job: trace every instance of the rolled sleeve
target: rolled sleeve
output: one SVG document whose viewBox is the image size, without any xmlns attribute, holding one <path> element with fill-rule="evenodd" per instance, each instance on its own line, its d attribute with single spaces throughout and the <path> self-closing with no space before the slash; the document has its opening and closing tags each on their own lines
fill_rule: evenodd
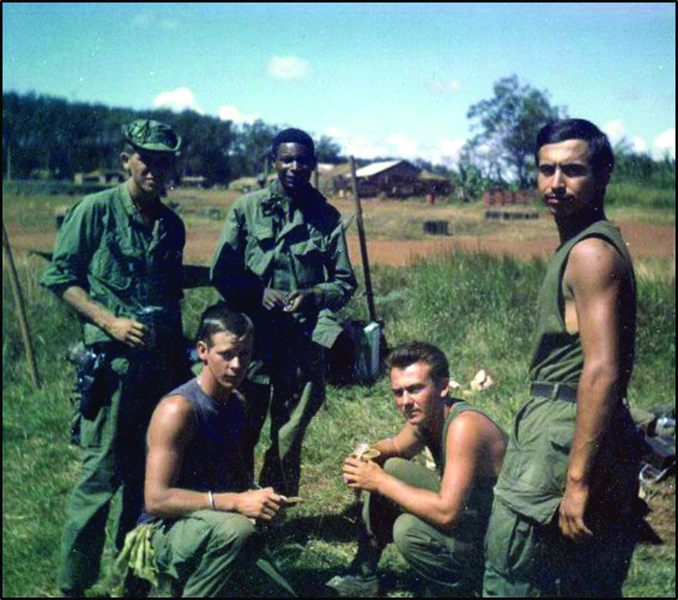
<svg viewBox="0 0 678 600">
<path fill-rule="evenodd" d="M 93 202 L 83 201 L 70 209 L 66 215 L 56 239 L 55 250 L 51 263 L 40 278 L 40 284 L 60 297 L 68 287 L 78 286 L 89 291 L 88 275 L 91 258 L 96 248 L 95 233 L 99 227 L 100 217 Z"/>
</svg>

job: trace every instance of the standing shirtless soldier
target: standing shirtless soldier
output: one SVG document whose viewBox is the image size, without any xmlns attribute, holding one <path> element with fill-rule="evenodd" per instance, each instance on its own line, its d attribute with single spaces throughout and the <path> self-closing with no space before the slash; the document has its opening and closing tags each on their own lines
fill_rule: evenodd
<svg viewBox="0 0 678 600">
<path fill-rule="evenodd" d="M 625 399 L 634 361 L 636 317 L 636 289 L 632 263 L 618 228 L 605 218 L 603 202 L 615 159 L 607 137 L 592 123 L 577 118 L 547 124 L 538 134 L 536 148 L 539 190 L 556 223 L 561 243 L 551 261 L 539 297 L 535 346 L 530 371 L 532 399 L 517 414 L 503 468 L 498 481 L 487 538 L 487 562 L 483 595 L 506 597 L 559 596 L 566 597 L 620 597 L 635 543 L 632 535 L 633 509 L 638 493 L 640 441 Z"/>
</svg>

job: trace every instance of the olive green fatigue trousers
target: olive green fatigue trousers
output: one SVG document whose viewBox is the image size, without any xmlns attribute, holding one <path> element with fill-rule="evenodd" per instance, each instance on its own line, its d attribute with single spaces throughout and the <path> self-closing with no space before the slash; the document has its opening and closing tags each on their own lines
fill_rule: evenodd
<svg viewBox="0 0 678 600">
<path fill-rule="evenodd" d="M 484 566 L 483 545 L 485 530 L 478 520 L 472 519 L 467 520 L 461 519 L 459 524 L 447 532 L 443 532 L 415 516 L 405 512 L 395 503 L 381 495 L 370 493 L 364 506 L 363 517 L 369 534 L 384 546 L 392 540 L 404 558 L 422 578 L 422 582 L 430 594 L 442 597 L 475 597 L 480 595 Z M 440 488 L 440 479 L 436 472 L 407 460 L 395 458 L 387 461 L 383 467 L 386 472 L 412 486 L 437 492 Z"/>
<path fill-rule="evenodd" d="M 62 589 L 85 590 L 97 582 L 106 535 L 106 525 L 112 501 L 117 492 L 121 492 L 121 508 L 113 534 L 117 552 L 123 548 L 125 535 L 134 528 L 143 507 L 143 491 L 145 467 L 145 435 L 152 413 L 160 398 L 191 376 L 190 370 L 175 362 L 164 362 L 156 356 L 140 352 L 131 352 L 111 344 L 101 344 L 109 350 L 103 369 L 97 375 L 97 400 L 100 405 L 98 412 L 92 420 L 79 417 L 81 455 L 82 460 L 79 478 L 69 500 L 61 543 L 61 562 L 60 585 Z"/>
<path fill-rule="evenodd" d="M 152 544 L 160 577 L 169 576 L 173 584 L 172 589 L 183 597 L 287 597 L 294 596 L 289 585 L 275 569 L 260 556 L 263 548 L 263 538 L 248 517 L 235 513 L 206 510 L 199 510 L 186 517 L 173 520 L 164 520 L 154 529 Z"/>
<path fill-rule="evenodd" d="M 637 519 L 634 509 L 638 494 L 639 459 L 642 443 L 626 406 L 619 406 L 612 416 L 607 437 L 602 441 L 596 460 L 585 521 L 594 534 L 589 540 L 574 544 L 561 534 L 558 524 L 558 507 L 564 491 L 569 456 L 576 421 L 576 403 L 559 400 L 535 399 L 523 406 L 515 418 L 505 459 L 496 489 L 486 540 L 486 567 L 483 593 L 484 597 L 620 597 L 637 539 L 633 532 Z"/>
<path fill-rule="evenodd" d="M 266 419 L 270 406 L 270 433 L 271 445 L 266 451 L 258 483 L 263 487 L 273 487 L 276 492 L 289 496 L 297 496 L 299 491 L 303 440 L 307 427 L 325 400 L 325 373 L 324 348 L 306 337 L 285 340 L 286 349 L 274 353 L 269 384 L 246 382 L 243 389 L 246 399 L 247 411 L 257 439 Z"/>
</svg>

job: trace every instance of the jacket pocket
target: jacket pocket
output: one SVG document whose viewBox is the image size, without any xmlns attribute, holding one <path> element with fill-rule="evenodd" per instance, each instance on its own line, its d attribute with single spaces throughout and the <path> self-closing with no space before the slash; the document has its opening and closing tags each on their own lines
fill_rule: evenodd
<svg viewBox="0 0 678 600">
<path fill-rule="evenodd" d="M 323 255 L 319 242 L 312 238 L 305 241 L 290 245 L 290 251 L 295 262 L 296 272 L 300 288 L 307 288 L 322 282 L 325 280 L 324 264 Z"/>
<path fill-rule="evenodd" d="M 96 269 L 96 277 L 104 281 L 111 287 L 119 291 L 129 290 L 134 278 L 143 275 L 144 263 L 142 252 L 123 240 L 113 232 L 108 232 L 103 237 L 102 244 L 98 251 L 95 259 Z"/>
</svg>

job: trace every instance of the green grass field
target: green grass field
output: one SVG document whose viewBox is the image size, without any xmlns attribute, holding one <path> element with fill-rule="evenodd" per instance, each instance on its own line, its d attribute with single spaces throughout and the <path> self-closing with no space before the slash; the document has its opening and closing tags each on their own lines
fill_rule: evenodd
<svg viewBox="0 0 678 600">
<path fill-rule="evenodd" d="M 19 260 L 19 270 L 42 381 L 41 390 L 34 390 L 29 380 L 6 269 L 3 269 L 3 597 L 52 597 L 58 595 L 57 580 L 59 538 L 67 498 L 78 472 L 78 450 L 68 443 L 71 406 L 68 399 L 74 376 L 65 358 L 66 347 L 79 336 L 75 316 L 36 283 L 45 264 L 38 257 Z M 374 267 L 373 274 L 378 315 L 386 322 L 386 336 L 390 345 L 415 338 L 437 343 L 449 356 L 453 378 L 461 384 L 459 392 L 486 409 L 505 427 L 526 398 L 527 366 L 537 289 L 546 267 L 542 261 L 524 262 L 482 254 L 457 253 L 418 263 L 411 268 Z M 270 548 L 284 571 L 306 598 L 322 596 L 324 582 L 348 565 L 355 550 L 354 535 L 357 512 L 353 496 L 341 483 L 340 470 L 343 459 L 358 439 L 377 439 L 392 435 L 402 423 L 390 397 L 388 382 L 383 377 L 371 386 L 329 387 L 327 402 L 310 426 L 305 443 L 301 494 L 307 501 L 289 511 L 286 525 L 276 530 Z M 639 321 L 637 363 L 629 394 L 631 405 L 646 409 L 675 402 L 675 278 L 640 276 L 639 281 Z M 637 550 L 624 593 L 632 597 L 675 597 L 675 494 L 674 479 L 648 490 L 650 504 L 658 514 L 655 528 L 665 542 L 661 545 L 643 545 Z M 389 597 L 413 597 L 417 584 L 392 546 L 382 559 L 383 575 Z M 218 298 L 213 289 L 188 290 L 184 302 L 185 332 L 193 336 L 201 310 Z M 21 226 L 32 227 L 52 218 L 51 207 L 32 206 L 30 198 L 22 204 L 3 207 L 4 221 L 21 219 Z M 482 392 L 470 392 L 469 382 L 481 367 L 490 373 L 495 385 Z M 365 318 L 364 298 L 357 296 L 343 313 L 354 318 Z M 88 595 L 102 597 L 108 592 L 105 568 L 100 582 Z M 266 428 L 256 455 L 260 458 L 267 443 Z M 54 198 L 50 205 L 68 204 L 68 199 Z"/>
</svg>

